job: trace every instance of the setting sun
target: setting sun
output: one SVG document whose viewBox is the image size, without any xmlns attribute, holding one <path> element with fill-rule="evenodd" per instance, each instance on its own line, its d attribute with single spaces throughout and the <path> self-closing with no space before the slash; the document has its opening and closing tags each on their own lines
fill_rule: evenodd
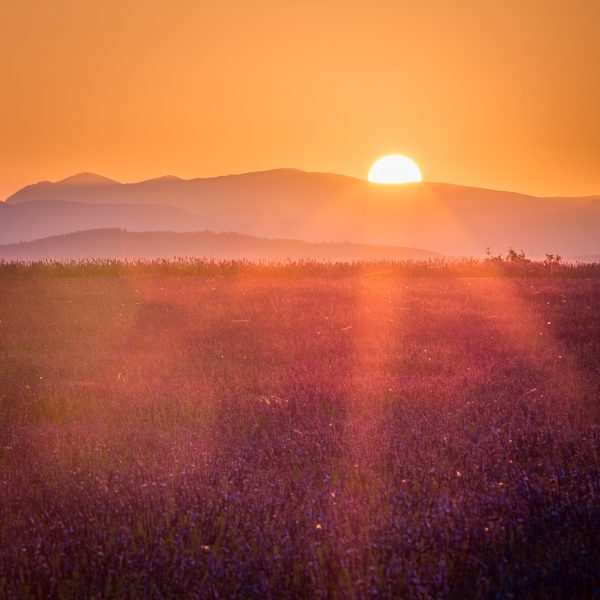
<svg viewBox="0 0 600 600">
<path fill-rule="evenodd" d="M 377 160 L 372 166 L 369 172 L 368 179 L 371 183 L 390 184 L 399 184 L 423 181 L 420 170 L 416 163 L 406 156 L 398 155 L 387 155 Z"/>
</svg>

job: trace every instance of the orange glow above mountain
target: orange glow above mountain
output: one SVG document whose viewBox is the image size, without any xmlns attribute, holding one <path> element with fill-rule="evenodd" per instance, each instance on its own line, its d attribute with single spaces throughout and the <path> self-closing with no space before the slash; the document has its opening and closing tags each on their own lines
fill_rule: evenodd
<svg viewBox="0 0 600 600">
<path fill-rule="evenodd" d="M 402 3 L 396 0 L 297 2 L 269 0 L 215 2 L 148 0 L 8 0 L 0 2 L 2 82 L 0 107 L 0 201 L 29 183 L 45 180 L 56 181 L 78 172 L 97 172 L 117 181 L 132 182 L 168 174 L 186 179 L 287 168 L 347 175 L 364 180 L 368 166 L 376 157 L 399 149 L 421 162 L 429 181 L 519 192 L 539 196 L 582 196 L 600 193 L 600 78 L 593 75 L 600 63 L 599 0 L 512 0 L 485 2 L 478 0 L 434 0 Z"/>
</svg>

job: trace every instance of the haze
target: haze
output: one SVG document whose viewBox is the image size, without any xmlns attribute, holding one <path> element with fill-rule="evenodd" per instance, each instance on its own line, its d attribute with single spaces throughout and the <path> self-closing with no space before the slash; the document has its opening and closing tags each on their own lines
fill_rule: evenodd
<svg viewBox="0 0 600 600">
<path fill-rule="evenodd" d="M 544 195 L 592 195 L 600 191 L 600 81 L 597 76 L 600 52 L 597 35 L 600 5 L 596 0 L 541 0 L 478 3 L 474 0 L 411 2 L 377 0 L 373 2 L 282 3 L 271 0 L 219 2 L 65 1 L 22 0 L 0 4 L 2 91 L 0 98 L 0 198 L 5 198 L 24 185 L 41 180 L 57 180 L 80 171 L 94 171 L 122 181 L 136 181 L 167 173 L 187 178 L 254 171 L 284 166 L 364 177 L 374 159 L 389 152 L 407 153 L 422 167 L 424 179 Z"/>
</svg>

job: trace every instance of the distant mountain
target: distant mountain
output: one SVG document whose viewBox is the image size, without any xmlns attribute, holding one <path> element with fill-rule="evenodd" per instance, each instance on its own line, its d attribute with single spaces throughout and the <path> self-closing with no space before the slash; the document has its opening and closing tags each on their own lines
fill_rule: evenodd
<svg viewBox="0 0 600 600">
<path fill-rule="evenodd" d="M 40 240 L 0 246 L 0 259 L 9 260 L 76 259 L 89 258 L 148 259 L 183 257 L 205 257 L 221 259 L 247 259 L 251 260 L 270 259 L 315 259 L 328 260 L 423 259 L 434 258 L 440 255 L 420 249 L 346 243 L 326 244 L 284 239 L 267 239 L 235 233 L 216 233 L 208 231 L 191 233 L 155 232 L 137 233 L 116 229 L 99 229 L 49 237 Z"/>
<path fill-rule="evenodd" d="M 62 186 L 96 186 L 103 185 L 118 184 L 118 182 L 97 174 L 86 172 L 82 172 L 59 181 L 55 183 Z M 44 182 L 52 184 L 50 182 Z"/>
<path fill-rule="evenodd" d="M 148 220 L 153 222 L 151 205 L 165 206 L 188 212 L 195 229 L 231 230 L 264 237 L 292 238 L 316 241 L 330 240 L 429 248 L 445 254 L 464 255 L 482 255 L 488 246 L 495 252 L 501 252 L 512 246 L 533 256 L 551 252 L 569 256 L 600 253 L 600 197 L 572 198 L 541 198 L 514 193 L 437 183 L 426 183 L 399 185 L 378 185 L 350 177 L 324 173 L 309 173 L 293 169 L 277 170 L 186 181 L 171 176 L 137 183 L 123 184 L 91 174 L 81 174 L 56 183 L 44 182 L 26 187 L 7 199 L 7 205 L 16 207 L 29 203 L 66 201 L 99 205 L 145 205 L 144 211 Z M 141 224 L 133 227 L 116 212 L 99 225 L 141 230 Z M 168 229 L 183 231 L 190 229 L 176 223 Z M 65 216 L 61 226 L 74 230 Z"/>
<path fill-rule="evenodd" d="M 51 236 L 92 229 L 117 227 L 133 231 L 197 231 L 208 229 L 220 231 L 244 229 L 247 225 L 239 220 L 233 219 L 205 218 L 171 206 L 135 204 L 87 204 L 69 201 L 54 200 L 36 201 L 15 204 L 0 203 L 0 243 L 11 243 L 34 240 Z"/>
</svg>

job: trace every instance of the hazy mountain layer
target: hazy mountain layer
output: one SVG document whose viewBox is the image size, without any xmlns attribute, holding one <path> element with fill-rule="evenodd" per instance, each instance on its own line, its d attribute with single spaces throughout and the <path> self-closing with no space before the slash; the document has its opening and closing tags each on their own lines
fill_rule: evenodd
<svg viewBox="0 0 600 600">
<path fill-rule="evenodd" d="M 88 204 L 70 201 L 47 200 L 27 202 L 16 204 L 0 203 L 0 242 L 4 244 L 35 240 L 51 236 L 93 229 L 108 228 L 122 228 L 131 231 L 163 231 L 190 232 L 208 229 L 219 231 L 241 230 L 249 225 L 238 219 L 214 218 L 205 218 L 172 206 L 135 204 Z"/>
<path fill-rule="evenodd" d="M 34 241 L 0 246 L 0 259 L 11 260 L 72 259 L 91 258 L 148 259 L 182 257 L 206 257 L 222 259 L 243 258 L 251 260 L 270 259 L 312 259 L 345 261 L 379 259 L 425 259 L 440 256 L 421 249 L 345 243 L 330 244 L 281 239 L 267 239 L 235 233 L 216 233 L 207 231 L 190 233 L 156 232 L 136 233 L 115 229 L 100 229 L 50 237 Z"/>
<path fill-rule="evenodd" d="M 24 188 L 7 200 L 8 205 L 21 205 L 35 201 L 67 201 L 91 204 L 121 205 L 109 219 L 108 212 L 98 226 L 126 227 L 130 229 L 155 229 L 154 223 L 164 218 L 146 205 L 162 205 L 188 212 L 186 223 L 172 222 L 165 228 L 180 231 L 195 229 L 233 230 L 259 236 L 293 238 L 315 241 L 345 241 L 429 248 L 447 254 L 482 254 L 489 245 L 493 251 L 504 251 L 510 245 L 534 256 L 553 251 L 567 256 L 600 253 L 600 197 L 574 198 L 541 198 L 512 193 L 437 183 L 426 183 L 403 185 L 379 185 L 346 176 L 279 168 L 279 170 L 185 181 L 170 176 L 138 183 L 122 184 L 91 174 L 81 174 L 56 183 L 44 182 Z M 145 221 L 124 221 L 122 205 L 142 205 Z M 70 224 L 68 217 L 61 216 L 61 231 L 82 229 Z M 22 228 L 21 239 L 31 239 Z M 48 227 L 52 217 L 45 217 Z"/>
</svg>

